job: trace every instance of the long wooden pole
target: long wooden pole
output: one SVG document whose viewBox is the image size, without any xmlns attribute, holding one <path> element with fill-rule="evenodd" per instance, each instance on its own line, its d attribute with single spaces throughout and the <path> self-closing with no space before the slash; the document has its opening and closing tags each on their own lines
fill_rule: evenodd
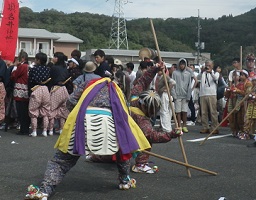
<svg viewBox="0 0 256 200">
<path fill-rule="evenodd" d="M 169 98 L 169 102 L 171 107 L 176 128 L 180 128 L 178 126 L 176 115 L 174 111 L 173 105 L 168 83 L 167 80 L 165 72 L 165 69 L 162 70 L 162 71 L 165 83 L 165 85 L 167 89 L 167 93 Z M 160 53 L 160 51 L 156 35 L 152 19 L 150 19 L 151 26 L 153 34 L 156 47 L 158 55 L 160 61 L 162 61 Z M 184 147 L 183 142 L 181 137 L 179 137 L 179 142 L 182 152 L 185 163 L 188 164 L 187 158 Z M 191 178 L 191 174 L 189 169 L 187 166 L 187 173 L 189 177 L 190 178 Z"/>
<path fill-rule="evenodd" d="M 232 111 L 230 111 L 226 117 L 219 123 L 219 125 L 214 128 L 211 132 L 200 144 L 201 145 L 203 145 L 208 138 L 213 134 L 215 130 L 217 130 L 220 125 L 227 119 L 228 119 L 229 116 L 243 103 L 248 97 L 250 93 L 249 93 L 247 94 L 246 94 L 242 100 L 234 107 Z M 255 90 L 256 88 L 255 86 L 252 90 Z"/>
<path fill-rule="evenodd" d="M 254 101 L 252 105 L 252 110 L 250 120 L 250 134 L 252 134 L 253 135 L 255 130 L 254 129 L 254 122 L 253 118 L 254 112 L 254 104 L 255 106 Z"/>
<path fill-rule="evenodd" d="M 191 168 L 196 170 L 204 172 L 209 174 L 217 176 L 216 175 L 218 174 L 215 172 L 211 171 L 198 167 L 196 167 L 196 166 L 181 162 L 170 158 L 159 155 L 152 152 L 151 152 L 144 150 L 143 151 L 143 152 L 152 156 L 168 161 L 174 163 L 184 166 L 188 167 L 186 168 Z"/>
<path fill-rule="evenodd" d="M 242 58 L 242 46 L 240 46 L 240 66 L 241 64 L 240 68 L 241 70 L 243 65 Z"/>
</svg>

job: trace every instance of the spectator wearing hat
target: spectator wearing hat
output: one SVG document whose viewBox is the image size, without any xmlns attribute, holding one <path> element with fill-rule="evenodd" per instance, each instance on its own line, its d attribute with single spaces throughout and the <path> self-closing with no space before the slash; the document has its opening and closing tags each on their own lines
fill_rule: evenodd
<svg viewBox="0 0 256 200">
<path fill-rule="evenodd" d="M 68 61 L 68 66 L 69 68 L 73 68 L 80 65 L 79 64 L 79 63 L 77 59 L 73 58 L 69 59 L 68 59 L 67 63 Z"/>
<path fill-rule="evenodd" d="M 76 78 L 73 82 L 74 89 L 77 89 L 78 86 L 83 83 L 87 81 L 89 81 L 93 79 L 100 78 L 102 78 L 98 75 L 94 74 L 94 70 L 95 71 L 97 66 L 96 65 L 94 62 L 90 61 L 88 61 L 87 63 L 86 61 L 85 67 L 83 69 L 84 74 L 81 75 Z"/>
<path fill-rule="evenodd" d="M 111 70 L 110 66 L 108 64 L 105 60 L 105 52 L 103 50 L 99 49 L 95 51 L 93 55 L 94 55 L 95 60 L 98 66 L 94 72 L 96 74 L 102 77 L 104 77 L 109 76 L 105 73 L 106 71 L 110 72 Z"/>
<path fill-rule="evenodd" d="M 81 51 L 76 49 L 74 49 L 71 53 L 71 58 L 73 58 L 77 60 L 79 64 L 79 66 L 78 66 L 81 71 L 82 71 L 82 70 L 84 66 L 83 60 L 81 58 Z"/>
<path fill-rule="evenodd" d="M 119 59 L 114 59 L 114 64 L 118 65 L 122 65 L 122 61 Z"/>
<path fill-rule="evenodd" d="M 74 89 L 73 85 L 73 81 L 79 76 L 82 75 L 82 72 L 80 68 L 79 69 L 79 64 L 78 59 L 74 58 L 70 58 L 72 59 L 68 59 L 68 69 L 69 75 L 71 78 L 71 79 L 66 85 L 69 95 L 70 94 L 72 93 Z"/>
</svg>

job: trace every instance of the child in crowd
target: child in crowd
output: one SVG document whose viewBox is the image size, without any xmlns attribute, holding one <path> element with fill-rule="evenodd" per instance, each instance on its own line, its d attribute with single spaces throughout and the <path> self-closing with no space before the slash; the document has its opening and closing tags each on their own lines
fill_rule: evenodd
<svg viewBox="0 0 256 200">
<path fill-rule="evenodd" d="M 48 116 L 49 118 L 50 106 L 50 96 L 49 91 L 47 86 L 45 85 L 47 80 L 49 80 L 50 76 L 50 70 L 46 65 L 47 59 L 47 55 L 44 53 L 37 53 L 35 57 L 35 62 L 34 60 L 35 65 L 31 68 L 29 70 L 28 84 L 30 97 L 29 102 L 29 115 L 31 119 L 31 121 L 32 133 L 29 135 L 36 138 L 37 134 L 37 121 L 38 117 L 42 117 L 43 119 L 43 130 L 42 135 L 46 137 L 47 137 L 47 128 L 49 123 Z"/>
<path fill-rule="evenodd" d="M 254 77 L 251 77 L 253 87 L 252 85 L 252 89 L 253 88 L 250 94 L 247 102 L 247 107 L 245 119 L 244 128 L 243 132 L 240 132 L 239 134 L 239 138 L 242 139 L 249 139 L 254 138 L 255 123 L 256 115 L 256 76 L 252 76 Z"/>
</svg>

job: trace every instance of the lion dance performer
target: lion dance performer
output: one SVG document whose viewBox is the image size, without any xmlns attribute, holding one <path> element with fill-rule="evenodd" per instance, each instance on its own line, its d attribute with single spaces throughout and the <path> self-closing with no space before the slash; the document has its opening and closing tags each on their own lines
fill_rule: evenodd
<svg viewBox="0 0 256 200">
<path fill-rule="evenodd" d="M 150 145 L 141 130 L 131 117 L 122 91 L 116 83 L 109 78 L 102 78 L 100 79 L 94 79 L 87 84 L 78 102 L 69 115 L 63 129 L 63 131 L 55 145 L 57 149 L 53 159 L 48 162 L 46 171 L 41 186 L 37 187 L 32 185 L 28 187 L 28 193 L 25 199 L 38 199 L 47 200 L 54 190 L 56 186 L 60 183 L 66 174 L 76 163 L 80 156 L 87 155 L 91 152 L 97 155 L 115 155 L 118 171 L 119 189 L 126 190 L 134 186 L 135 180 L 130 178 L 129 174 L 130 168 L 129 160 L 133 152 L 150 148 Z M 86 82 L 80 86 L 81 87 L 85 86 Z"/>
<path fill-rule="evenodd" d="M 147 90 L 151 82 L 155 76 L 159 69 L 158 65 L 162 67 L 159 68 L 164 68 L 163 63 L 160 63 L 155 66 L 153 66 L 146 71 L 138 80 L 131 92 L 131 115 L 135 121 L 139 126 L 143 132 L 150 143 L 150 144 L 155 143 L 165 143 L 170 141 L 174 138 L 179 137 L 183 132 L 179 129 L 173 130 L 168 132 L 164 131 L 159 131 L 153 128 L 150 118 L 155 117 L 157 113 L 160 109 L 161 104 L 161 100 L 159 95 L 151 90 Z M 132 172 L 150 173 L 154 173 L 154 171 L 148 164 L 149 155 L 145 153 L 141 152 L 137 156 L 135 160 L 136 164 L 132 168 Z"/>
</svg>

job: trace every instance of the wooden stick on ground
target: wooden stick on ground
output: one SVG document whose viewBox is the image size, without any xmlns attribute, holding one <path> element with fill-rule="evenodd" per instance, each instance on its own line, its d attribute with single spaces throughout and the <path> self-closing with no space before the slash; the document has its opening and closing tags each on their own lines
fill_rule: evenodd
<svg viewBox="0 0 256 200">
<path fill-rule="evenodd" d="M 175 123 L 175 127 L 179 129 L 176 116 L 171 99 L 172 99 L 171 95 L 170 94 L 169 86 L 167 80 L 164 68 L 162 71 L 165 83 L 165 85 L 167 89 L 167 93 L 169 98 L 169 102 L 172 110 L 173 116 Z M 156 47 L 158 55 L 160 61 L 162 61 L 161 57 L 158 43 L 154 27 L 152 19 L 150 19 L 151 26 L 153 34 Z M 179 142 L 182 152 L 185 163 L 188 164 L 188 163 L 184 147 L 182 139 L 182 137 L 180 137 L 178 138 Z M 187 166 L 187 171 L 189 178 L 191 178 L 191 174 L 189 169 Z"/>
<path fill-rule="evenodd" d="M 144 150 L 145 151 L 141 151 L 143 152 L 150 155 L 164 160 L 175 163 L 180 165 L 185 166 L 188 168 L 190 168 L 200 171 L 213 175 L 215 175 L 216 177 L 217 173 L 212 171 L 211 171 L 198 167 L 196 167 L 196 166 L 185 163 L 166 157 L 156 154 L 155 153 Z"/>
<path fill-rule="evenodd" d="M 228 119 L 228 118 L 241 104 L 247 99 L 250 94 L 251 93 L 247 93 L 244 97 L 233 109 L 233 110 L 229 112 L 227 116 L 219 123 L 219 125 L 214 128 L 211 132 L 200 144 L 201 145 L 203 145 L 208 138 L 212 135 L 214 131 L 218 129 L 221 124 L 227 119 Z M 255 90 L 256 88 L 255 86 L 252 90 Z"/>
</svg>

